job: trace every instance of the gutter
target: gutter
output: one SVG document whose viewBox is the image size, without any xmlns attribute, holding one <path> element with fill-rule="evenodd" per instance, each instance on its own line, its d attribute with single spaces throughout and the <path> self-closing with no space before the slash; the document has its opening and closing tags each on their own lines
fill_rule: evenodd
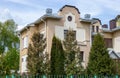
<svg viewBox="0 0 120 78">
<path fill-rule="evenodd" d="M 48 45 L 47 32 L 47 23 L 43 18 L 39 19 L 44 22 L 43 23 L 45 24 L 45 35 L 47 48 L 46 47 L 46 52 L 48 52 Z"/>
</svg>

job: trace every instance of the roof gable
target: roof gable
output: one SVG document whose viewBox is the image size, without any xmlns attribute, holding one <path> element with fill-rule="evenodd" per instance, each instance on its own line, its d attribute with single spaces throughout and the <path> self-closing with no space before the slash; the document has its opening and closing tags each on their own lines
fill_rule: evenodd
<svg viewBox="0 0 120 78">
<path fill-rule="evenodd" d="M 70 5 L 65 5 L 58 11 L 62 11 L 65 7 L 71 7 L 76 9 L 78 13 L 79 14 L 80 14 L 79 10 L 77 10 L 79 9 L 74 6 Z"/>
</svg>

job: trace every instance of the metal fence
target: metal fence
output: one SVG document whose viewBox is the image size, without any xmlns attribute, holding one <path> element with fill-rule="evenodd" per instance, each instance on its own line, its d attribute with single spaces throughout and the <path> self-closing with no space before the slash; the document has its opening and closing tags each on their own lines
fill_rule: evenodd
<svg viewBox="0 0 120 78">
<path fill-rule="evenodd" d="M 0 76 L 0 78 L 120 78 L 120 76 L 118 75 L 104 75 L 106 76 L 100 75 L 68 75 L 70 76 L 66 75 L 2 75 L 4 76 Z"/>
</svg>

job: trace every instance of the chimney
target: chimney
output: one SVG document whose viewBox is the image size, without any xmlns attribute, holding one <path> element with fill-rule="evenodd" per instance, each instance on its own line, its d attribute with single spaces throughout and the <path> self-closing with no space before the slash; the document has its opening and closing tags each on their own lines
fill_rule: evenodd
<svg viewBox="0 0 120 78">
<path fill-rule="evenodd" d="M 102 27 L 103 28 L 108 28 L 108 25 L 107 24 L 103 24 Z"/>
<path fill-rule="evenodd" d="M 47 8 L 46 10 L 46 14 L 49 15 L 53 14 L 52 13 L 52 9 L 51 8 Z"/>
<path fill-rule="evenodd" d="M 110 29 L 112 29 L 116 28 L 116 21 L 117 20 L 113 19 L 109 21 Z"/>
<path fill-rule="evenodd" d="M 84 17 L 86 19 L 90 19 L 91 14 L 90 16 L 90 14 L 85 14 Z"/>
</svg>

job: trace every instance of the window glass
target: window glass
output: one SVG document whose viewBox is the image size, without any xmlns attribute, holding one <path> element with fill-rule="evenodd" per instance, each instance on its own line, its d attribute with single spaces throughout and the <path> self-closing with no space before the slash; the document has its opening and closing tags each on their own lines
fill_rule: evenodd
<svg viewBox="0 0 120 78">
<path fill-rule="evenodd" d="M 24 37 L 23 41 L 23 45 L 24 47 L 22 48 L 27 48 L 28 46 L 28 36 L 27 36 L 25 37 Z"/>
<path fill-rule="evenodd" d="M 96 32 L 99 32 L 99 26 L 96 26 Z"/>
<path fill-rule="evenodd" d="M 64 39 L 66 39 L 68 31 L 69 30 L 64 30 Z M 74 32 L 74 38 L 76 41 L 76 31 L 72 31 Z"/>
<path fill-rule="evenodd" d="M 82 50 L 80 53 L 80 57 L 81 61 L 84 61 L 84 52 Z"/>
<path fill-rule="evenodd" d="M 94 26 L 92 26 L 92 32 L 94 32 Z"/>
</svg>

